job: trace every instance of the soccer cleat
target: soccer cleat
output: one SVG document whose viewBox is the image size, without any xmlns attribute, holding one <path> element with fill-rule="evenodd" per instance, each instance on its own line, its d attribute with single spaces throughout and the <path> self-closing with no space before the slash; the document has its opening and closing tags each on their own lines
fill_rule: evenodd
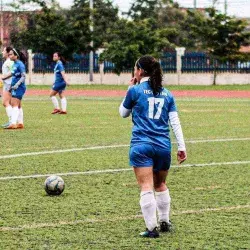
<svg viewBox="0 0 250 250">
<path fill-rule="evenodd" d="M 0 126 L 3 128 L 8 127 L 10 124 L 10 122 L 8 122 L 6 123 Z"/>
<path fill-rule="evenodd" d="M 65 111 L 60 111 L 59 114 L 67 114 L 67 112 Z"/>
<path fill-rule="evenodd" d="M 141 232 L 140 235 L 141 237 L 152 238 L 158 238 L 160 236 L 158 230 L 156 226 L 152 231 L 149 231 L 146 227 L 146 231 L 145 232 Z"/>
<path fill-rule="evenodd" d="M 171 222 L 160 222 L 160 232 L 172 232 L 173 230 L 173 226 Z"/>
<path fill-rule="evenodd" d="M 17 129 L 17 125 L 15 124 L 11 124 L 8 126 L 4 127 L 4 129 Z"/>
<path fill-rule="evenodd" d="M 17 125 L 17 129 L 23 129 L 24 127 L 25 126 L 21 123 L 20 123 L 18 124 Z"/>
<path fill-rule="evenodd" d="M 54 109 L 51 114 L 57 114 L 61 112 L 61 110 L 59 109 Z"/>
</svg>

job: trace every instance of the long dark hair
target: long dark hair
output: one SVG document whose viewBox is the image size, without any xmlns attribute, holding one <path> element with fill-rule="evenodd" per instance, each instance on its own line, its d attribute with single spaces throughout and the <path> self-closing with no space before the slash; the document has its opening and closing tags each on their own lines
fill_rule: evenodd
<svg viewBox="0 0 250 250">
<path fill-rule="evenodd" d="M 13 51 L 13 48 L 8 46 L 9 47 L 5 47 L 6 52 L 9 53 L 12 49 Z"/>
<path fill-rule="evenodd" d="M 55 52 L 53 53 L 58 55 L 59 58 L 60 56 L 60 60 L 63 64 L 64 66 L 66 64 L 66 60 L 62 54 L 61 52 Z"/>
<path fill-rule="evenodd" d="M 10 49 L 13 51 L 14 55 L 18 57 L 18 59 L 24 63 L 25 65 L 27 61 L 26 55 L 25 57 L 24 53 L 17 49 L 13 48 Z"/>
<path fill-rule="evenodd" d="M 144 70 L 144 76 L 148 76 L 150 77 L 149 82 L 155 96 L 161 92 L 163 85 L 162 87 L 163 75 L 162 70 L 160 64 L 154 57 L 146 55 L 147 56 L 143 56 L 137 60 L 136 65 L 137 68 L 140 69 Z"/>
</svg>

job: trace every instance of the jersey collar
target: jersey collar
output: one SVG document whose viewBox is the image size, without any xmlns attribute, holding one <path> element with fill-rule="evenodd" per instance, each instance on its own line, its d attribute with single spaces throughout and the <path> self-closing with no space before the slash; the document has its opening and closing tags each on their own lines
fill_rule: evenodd
<svg viewBox="0 0 250 250">
<path fill-rule="evenodd" d="M 143 77 L 140 81 L 140 83 L 142 83 L 148 81 L 150 77 Z"/>
</svg>

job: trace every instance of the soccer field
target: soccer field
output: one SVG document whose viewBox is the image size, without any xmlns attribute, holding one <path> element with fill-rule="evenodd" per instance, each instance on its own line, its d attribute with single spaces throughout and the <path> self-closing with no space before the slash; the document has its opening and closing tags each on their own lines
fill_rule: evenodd
<svg viewBox="0 0 250 250">
<path fill-rule="evenodd" d="M 177 166 L 175 138 L 173 138 L 172 166 L 168 179 L 168 183 L 172 199 L 171 219 L 175 227 L 175 233 L 164 234 L 158 239 L 143 239 L 138 236 L 145 228 L 139 205 L 139 190 L 132 170 L 128 165 L 128 154 L 131 131 L 131 119 L 121 119 L 117 111 L 122 98 L 96 98 L 72 97 L 68 98 L 68 115 L 51 115 L 52 105 L 48 97 L 27 97 L 24 102 L 25 129 L 13 131 L 0 130 L 0 143 L 1 147 L 0 162 L 0 249 L 174 249 L 250 249 L 250 116 L 248 99 L 176 98 L 187 148 L 188 159 L 181 167 Z M 59 173 L 65 181 L 66 187 L 64 193 L 57 197 L 46 196 L 43 185 L 47 175 Z M 0 108 L 0 124 L 6 122 L 5 110 Z"/>
</svg>

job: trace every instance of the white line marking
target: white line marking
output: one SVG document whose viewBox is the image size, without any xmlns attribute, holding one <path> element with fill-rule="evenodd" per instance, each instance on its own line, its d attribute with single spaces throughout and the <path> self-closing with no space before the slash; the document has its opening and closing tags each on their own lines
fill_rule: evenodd
<svg viewBox="0 0 250 250">
<path fill-rule="evenodd" d="M 53 175 L 66 176 L 85 175 L 103 174 L 110 173 L 115 173 L 131 171 L 133 169 L 131 168 L 127 168 L 123 169 L 113 169 L 99 170 L 80 172 L 74 172 L 62 173 L 44 174 L 17 176 L 10 176 L 0 177 L 0 181 L 10 180 L 23 179 L 38 178 L 47 177 Z M 228 162 L 210 163 L 198 164 L 194 164 L 174 165 L 170 167 L 172 168 L 177 168 L 196 167 L 204 167 L 208 166 L 209 167 L 213 166 L 232 165 L 245 165 L 250 164 L 250 159 L 249 161 L 244 161 Z"/>
<path fill-rule="evenodd" d="M 17 157 L 32 156 L 42 155 L 51 154 L 62 153 L 73 152 L 89 150 L 107 149 L 112 148 L 128 147 L 130 145 L 112 145 L 108 146 L 96 146 L 90 147 L 76 148 L 66 149 L 58 150 L 46 151 L 32 152 L 28 153 L 24 153 L 9 155 L 4 155 L 0 156 L 0 159 L 19 158 Z"/>
<path fill-rule="evenodd" d="M 62 153 L 73 152 L 89 150 L 94 150 L 103 149 L 116 148 L 129 147 L 130 145 L 125 144 L 123 145 L 119 145 L 99 146 L 85 147 L 79 148 L 63 149 L 59 150 L 43 151 L 33 152 L 16 154 L 8 155 L 0 155 L 0 160 L 2 159 L 19 158 L 17 157 L 35 156 L 40 155 L 55 154 Z M 187 140 L 184 142 L 188 143 L 193 144 L 199 143 L 216 142 L 221 142 L 240 141 L 250 141 L 250 138 L 222 138 L 221 139 L 217 139 L 197 140 Z M 171 142 L 174 144 L 176 144 L 176 142 Z"/>
<path fill-rule="evenodd" d="M 119 217 L 103 219 L 87 219 L 83 220 L 67 221 L 61 221 L 54 223 L 43 223 L 31 224 L 21 225 L 13 227 L 0 227 L 0 231 L 2 232 L 11 231 L 19 231 L 29 229 L 36 229 L 47 228 L 51 227 L 54 228 L 62 226 L 72 226 L 90 223 L 97 223 L 114 222 L 119 221 L 134 220 L 140 218 L 142 218 L 142 215 L 134 215 L 136 216 L 131 216 Z M 211 212 L 228 211 L 241 209 L 250 208 L 250 205 L 238 205 L 240 206 L 224 207 L 211 208 L 196 210 L 177 211 L 172 213 L 173 217 L 174 216 L 189 214 L 199 214 L 209 212 Z"/>
</svg>

